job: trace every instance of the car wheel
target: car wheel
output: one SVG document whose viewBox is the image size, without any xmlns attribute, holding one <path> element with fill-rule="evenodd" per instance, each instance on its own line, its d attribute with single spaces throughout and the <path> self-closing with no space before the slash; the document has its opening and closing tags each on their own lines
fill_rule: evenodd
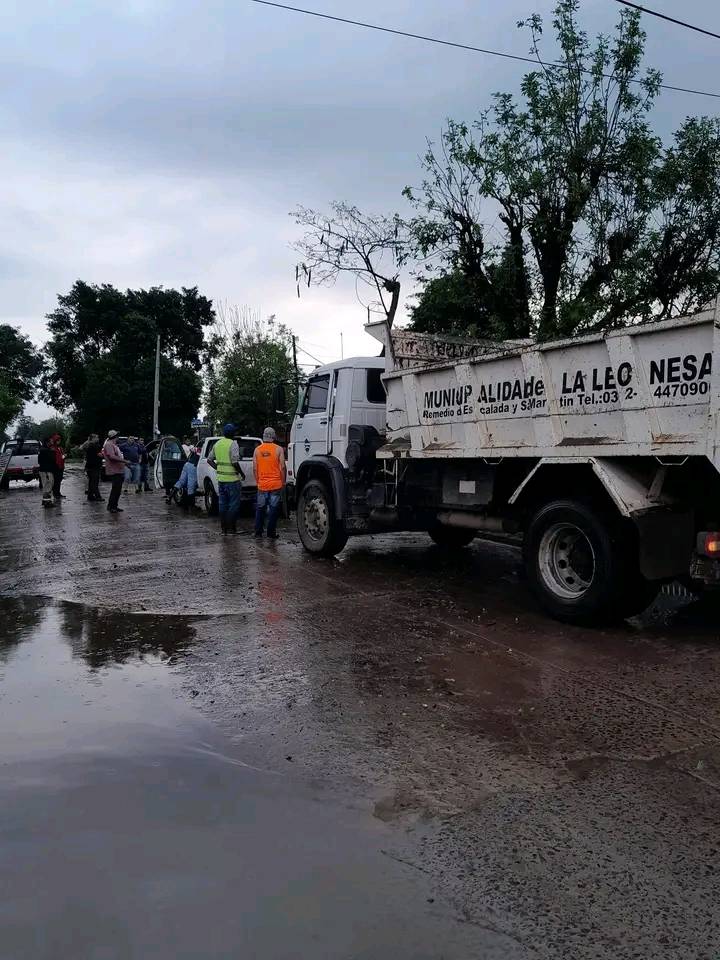
<svg viewBox="0 0 720 960">
<path fill-rule="evenodd" d="M 216 516 L 219 512 L 219 506 L 218 497 L 210 480 L 206 480 L 204 487 L 204 504 L 206 512 L 210 516 Z"/>
<path fill-rule="evenodd" d="M 633 529 L 621 518 L 611 514 L 595 504 L 582 501 L 561 500 L 542 505 L 532 517 L 526 532 L 523 550 L 529 582 L 541 605 L 555 618 L 564 622 L 593 625 L 621 620 L 642 611 L 651 603 L 660 585 L 644 580 L 639 569 L 637 544 Z"/>
<path fill-rule="evenodd" d="M 342 551 L 348 538 L 341 521 L 336 518 L 334 503 L 325 485 L 317 480 L 310 480 L 302 489 L 298 498 L 297 515 L 297 528 L 302 544 L 308 552 L 321 556 L 331 557 Z"/>
</svg>

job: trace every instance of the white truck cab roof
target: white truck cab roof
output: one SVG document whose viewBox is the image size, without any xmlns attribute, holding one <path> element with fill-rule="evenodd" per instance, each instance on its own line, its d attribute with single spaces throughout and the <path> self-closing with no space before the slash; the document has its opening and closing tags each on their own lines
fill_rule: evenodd
<svg viewBox="0 0 720 960">
<path fill-rule="evenodd" d="M 307 376 L 310 378 L 340 369 L 385 369 L 385 358 L 381 356 L 375 356 L 371 357 L 353 357 L 318 366 L 311 371 Z"/>
</svg>

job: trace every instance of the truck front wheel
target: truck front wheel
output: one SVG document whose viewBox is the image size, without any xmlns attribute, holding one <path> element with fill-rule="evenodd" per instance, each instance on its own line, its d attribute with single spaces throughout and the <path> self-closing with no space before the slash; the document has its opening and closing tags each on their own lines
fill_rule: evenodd
<svg viewBox="0 0 720 960">
<path fill-rule="evenodd" d="M 581 501 L 559 500 L 541 506 L 531 519 L 525 535 L 524 552 L 529 581 L 541 605 L 555 618 L 568 623 L 597 624 L 621 620 L 645 609 L 657 593 L 659 586 L 645 580 L 639 571 L 637 545 L 631 529 L 618 517 L 603 511 L 594 504 Z"/>
<path fill-rule="evenodd" d="M 329 557 L 334 556 L 344 548 L 348 538 L 341 521 L 335 515 L 335 507 L 331 496 L 326 486 L 319 480 L 310 480 L 300 491 L 297 504 L 297 526 L 299 535 L 305 549 L 314 554 Z"/>
</svg>

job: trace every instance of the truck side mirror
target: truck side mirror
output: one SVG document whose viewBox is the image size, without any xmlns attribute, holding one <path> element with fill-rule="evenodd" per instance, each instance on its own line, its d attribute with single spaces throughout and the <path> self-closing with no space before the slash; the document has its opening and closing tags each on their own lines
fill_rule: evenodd
<svg viewBox="0 0 720 960">
<path fill-rule="evenodd" d="M 272 404 L 273 410 L 277 413 L 282 413 L 286 411 L 286 392 L 284 383 L 279 383 L 274 386 L 272 393 Z"/>
</svg>

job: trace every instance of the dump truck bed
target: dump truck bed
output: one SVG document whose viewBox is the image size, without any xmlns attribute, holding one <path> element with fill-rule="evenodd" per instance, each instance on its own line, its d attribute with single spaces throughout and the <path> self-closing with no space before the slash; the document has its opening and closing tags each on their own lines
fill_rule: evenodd
<svg viewBox="0 0 720 960">
<path fill-rule="evenodd" d="M 474 458 L 527 457 L 708 456 L 720 470 L 720 441 L 718 413 L 720 402 L 720 323 L 716 306 L 693 316 L 629 327 L 609 334 L 541 344 L 482 344 L 387 329 L 384 324 L 370 324 L 367 331 L 385 344 L 388 432 L 379 457 L 463 457 Z"/>
</svg>

